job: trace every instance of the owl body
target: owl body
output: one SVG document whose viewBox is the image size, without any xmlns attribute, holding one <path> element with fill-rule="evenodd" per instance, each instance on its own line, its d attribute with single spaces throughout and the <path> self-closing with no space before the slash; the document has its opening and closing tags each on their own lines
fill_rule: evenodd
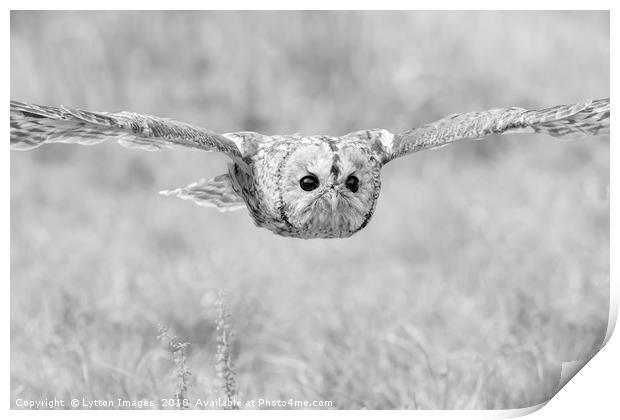
<svg viewBox="0 0 620 420">
<path fill-rule="evenodd" d="M 368 142 L 356 136 L 333 137 L 329 136 L 307 136 L 292 135 L 267 137 L 256 141 L 256 150 L 246 161 L 250 170 L 244 170 L 238 163 L 232 163 L 229 168 L 233 188 L 243 199 L 256 225 L 270 230 L 279 235 L 301 238 L 340 238 L 349 237 L 364 227 L 373 215 L 380 190 L 380 171 L 382 164 L 371 152 Z M 250 135 L 261 136 L 254 133 L 244 133 Z"/>
</svg>

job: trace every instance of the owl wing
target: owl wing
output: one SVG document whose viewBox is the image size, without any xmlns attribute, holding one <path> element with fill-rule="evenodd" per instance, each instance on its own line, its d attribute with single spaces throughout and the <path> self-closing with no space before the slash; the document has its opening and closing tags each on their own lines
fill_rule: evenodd
<svg viewBox="0 0 620 420">
<path fill-rule="evenodd" d="M 520 108 L 505 108 L 451 115 L 438 121 L 396 134 L 391 138 L 382 141 L 381 155 L 384 163 L 407 154 L 427 149 L 437 148 L 457 141 L 469 139 L 480 139 L 489 135 L 516 132 L 540 133 L 560 138 L 580 136 L 590 136 L 609 133 L 610 121 L 610 99 L 587 100 L 586 102 L 570 105 L 561 105 L 539 110 L 528 110 Z"/>
<path fill-rule="evenodd" d="M 178 189 L 165 191 L 161 191 L 160 194 L 168 196 L 175 196 L 182 199 L 192 201 L 199 206 L 214 207 L 221 211 L 235 211 L 246 207 L 242 198 L 235 192 L 230 175 L 224 174 L 207 181 L 203 179 L 199 181 Z"/>
<path fill-rule="evenodd" d="M 220 135 L 199 127 L 173 120 L 127 112 L 110 113 L 85 111 L 64 107 L 55 107 L 35 105 L 10 101 L 10 138 L 11 150 L 27 150 L 35 148 L 45 143 L 75 143 L 85 145 L 97 144 L 109 139 L 117 140 L 122 146 L 151 151 L 158 151 L 165 148 L 197 149 L 207 151 L 219 151 L 240 162 L 244 152 L 243 137 Z"/>
</svg>

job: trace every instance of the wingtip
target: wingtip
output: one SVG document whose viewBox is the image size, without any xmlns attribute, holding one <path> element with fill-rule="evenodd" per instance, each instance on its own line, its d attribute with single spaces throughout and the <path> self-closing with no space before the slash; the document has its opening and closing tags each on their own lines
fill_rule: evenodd
<svg viewBox="0 0 620 420">
<path fill-rule="evenodd" d="M 160 195 L 169 196 L 178 196 L 189 189 L 194 188 L 206 183 L 207 182 L 205 178 L 201 178 L 200 180 L 192 183 L 184 187 L 179 188 L 171 190 L 162 190 L 158 192 Z"/>
<path fill-rule="evenodd" d="M 10 110 L 13 111 L 20 111 L 25 110 L 32 107 L 31 106 L 31 105 L 27 103 L 19 101 L 13 100 L 11 98 L 10 103 Z"/>
<path fill-rule="evenodd" d="M 158 192 L 161 195 L 165 196 L 169 196 L 178 195 L 179 191 L 179 189 L 174 189 L 176 190 L 162 190 Z"/>
</svg>

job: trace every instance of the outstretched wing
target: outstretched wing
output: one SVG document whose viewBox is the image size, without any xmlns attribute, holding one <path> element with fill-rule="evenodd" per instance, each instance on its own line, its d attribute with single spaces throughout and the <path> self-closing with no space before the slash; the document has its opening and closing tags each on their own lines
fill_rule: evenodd
<svg viewBox="0 0 620 420">
<path fill-rule="evenodd" d="M 384 163 L 409 153 L 443 146 L 456 141 L 468 139 L 479 139 L 492 134 L 499 134 L 513 132 L 526 132 L 546 134 L 555 137 L 591 136 L 609 133 L 610 117 L 610 100 L 608 99 L 591 100 L 572 105 L 562 105 L 540 110 L 527 110 L 520 108 L 506 108 L 452 115 L 432 123 L 396 134 L 387 141 L 383 141 L 382 155 Z"/>
<path fill-rule="evenodd" d="M 20 150 L 27 150 L 35 148 L 45 143 L 74 143 L 86 145 L 93 145 L 109 139 L 117 140 L 122 146 L 152 151 L 157 151 L 163 148 L 187 148 L 222 152 L 234 159 L 240 159 L 243 154 L 243 143 L 236 137 L 226 137 L 192 125 L 163 118 L 127 112 L 110 113 L 106 112 L 93 112 L 61 107 L 41 106 L 10 101 L 10 137 L 11 149 Z"/>
</svg>

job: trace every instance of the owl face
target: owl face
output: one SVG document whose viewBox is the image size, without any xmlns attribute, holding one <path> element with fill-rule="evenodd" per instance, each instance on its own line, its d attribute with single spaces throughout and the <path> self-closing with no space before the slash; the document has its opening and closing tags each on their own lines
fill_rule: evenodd
<svg viewBox="0 0 620 420">
<path fill-rule="evenodd" d="M 372 157 L 365 143 L 345 142 L 329 138 L 318 138 L 308 144 L 298 145 L 284 158 L 279 168 L 280 180 L 278 188 L 280 194 L 279 205 L 280 217 L 295 235 L 299 237 L 299 232 L 304 232 L 304 236 L 328 238 L 350 236 L 365 226 L 372 215 L 380 189 L 380 164 Z"/>
</svg>

